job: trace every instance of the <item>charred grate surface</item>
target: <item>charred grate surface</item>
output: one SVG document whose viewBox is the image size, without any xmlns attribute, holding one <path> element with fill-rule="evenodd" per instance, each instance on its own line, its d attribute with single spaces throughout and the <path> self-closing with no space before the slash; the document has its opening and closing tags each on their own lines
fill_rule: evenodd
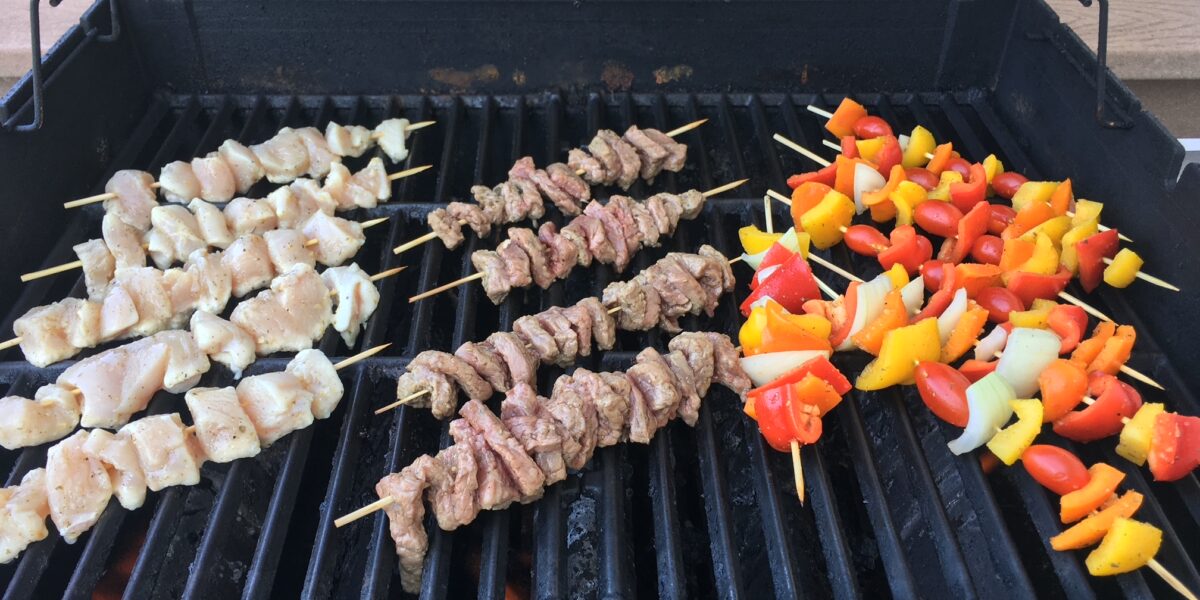
<svg viewBox="0 0 1200 600">
<path fill-rule="evenodd" d="M 357 261 L 369 273 L 404 264 L 410 269 L 381 283 L 382 302 L 357 348 L 345 348 L 337 335 L 326 335 L 319 347 L 339 357 L 387 341 L 390 350 L 342 373 L 348 394 L 332 417 L 284 439 L 255 459 L 205 467 L 201 485 L 151 494 L 144 508 L 129 514 L 114 503 L 93 530 L 72 546 L 52 534 L 0 570 L 4 598 L 86 597 L 95 594 L 132 597 L 391 597 L 400 593 L 393 549 L 382 514 L 336 531 L 331 519 L 370 500 L 377 478 L 448 442 L 445 427 L 423 411 L 403 409 L 375 418 L 371 409 L 394 399 L 394 379 L 413 355 L 428 348 L 447 350 L 510 325 L 518 316 L 594 294 L 673 250 L 690 251 L 707 242 L 734 256 L 739 225 L 763 222 L 761 196 L 768 187 L 782 191 L 787 174 L 814 168 L 770 140 L 777 131 L 826 156 L 820 123 L 804 105 L 832 107 L 841 97 L 781 94 L 548 96 L 156 97 L 109 167 L 156 170 L 167 162 L 208 152 L 226 137 L 260 141 L 282 126 L 324 125 L 328 120 L 371 125 L 392 115 L 439 123 L 413 137 L 408 166 L 433 163 L 435 171 L 396 183 L 394 202 L 350 217 L 391 216 L 389 226 L 371 230 Z M 828 420 L 823 441 L 803 451 L 811 501 L 802 508 L 793 494 L 789 457 L 767 449 L 731 394 L 717 389 L 706 399 L 697 428 L 669 425 L 647 447 L 624 445 L 601 450 L 590 464 L 532 504 L 484 515 L 452 534 L 432 529 L 423 598 L 778 597 L 1166 597 L 1170 590 L 1142 572 L 1106 579 L 1087 577 L 1080 554 L 1050 552 L 1045 539 L 1058 530 L 1055 501 L 1018 468 L 985 475 L 974 458 L 951 456 L 944 443 L 958 434 L 932 417 L 912 390 L 852 394 Z M 410 307 L 407 296 L 471 272 L 469 252 L 496 244 L 499 233 L 449 253 L 435 243 L 396 257 L 389 248 L 425 232 L 424 216 L 433 206 L 466 196 L 470 184 L 501 182 L 514 158 L 529 154 L 541 165 L 559 159 L 602 127 L 622 130 L 632 123 L 665 129 L 702 117 L 712 121 L 682 139 L 692 148 L 685 170 L 631 190 L 638 198 L 660 190 L 706 189 L 745 176 L 753 180 L 731 197 L 712 199 L 701 218 L 684 224 L 664 248 L 644 251 L 624 276 L 605 267 L 577 271 L 548 290 L 527 290 L 495 308 L 474 284 Z M 855 96 L 902 131 L 921 123 L 975 161 L 991 152 L 1035 180 L 1040 172 L 993 110 L 986 92 Z M 1087 462 L 1103 459 L 1126 470 L 1128 484 L 1146 495 L 1145 515 L 1165 528 L 1160 561 L 1196 590 L 1200 529 L 1200 488 L 1194 475 L 1170 486 L 1155 484 L 1113 453 L 1110 443 L 1075 448 Z M 1170 397 L 1141 388 L 1147 399 L 1195 415 L 1200 408 L 1143 326 L 1132 364 L 1168 385 Z M 3 331 L 28 307 L 83 292 L 83 280 L 62 276 L 29 284 L 3 322 Z M 13 350 L 0 355 L 0 392 L 28 394 L 62 370 L 33 370 Z M 59 241 L 46 265 L 72 260 L 70 246 L 98 234 L 100 211 L 93 206 L 54 226 Z M 621 335 L 616 349 L 581 361 L 592 369 L 624 369 L 641 347 L 665 345 L 663 334 Z M 737 298 L 726 299 L 714 319 L 692 319 L 685 327 L 736 333 L 747 270 L 740 266 Z M 0 453 L 8 485 L 45 461 L 45 448 Z M 1117 292 L 1088 297 L 1119 321 L 1142 324 Z M 838 247 L 826 256 L 864 277 L 878 273 L 878 265 Z M 150 412 L 185 411 L 181 398 L 163 394 L 152 402 Z M 258 360 L 251 373 L 281 369 L 287 357 Z M 866 362 L 860 356 L 838 356 L 839 365 L 853 374 Z M 217 368 L 204 384 L 228 385 L 231 377 Z M 818 267 L 818 275 L 838 288 L 845 284 Z M 560 371 L 544 369 L 540 379 L 546 387 Z M 775 206 L 776 223 L 786 223 L 783 207 Z"/>
</svg>

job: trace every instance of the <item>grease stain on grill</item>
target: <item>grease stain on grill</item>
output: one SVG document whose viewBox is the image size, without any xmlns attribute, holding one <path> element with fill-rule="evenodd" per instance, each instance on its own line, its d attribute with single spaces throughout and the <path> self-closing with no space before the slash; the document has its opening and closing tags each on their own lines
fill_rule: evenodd
<svg viewBox="0 0 1200 600">
<path fill-rule="evenodd" d="M 471 70 L 462 70 L 445 67 L 432 68 L 428 72 L 430 78 L 449 87 L 452 92 L 464 92 L 474 89 L 479 84 L 485 84 L 497 81 L 501 75 L 498 69 L 494 64 L 485 64 Z"/>
<path fill-rule="evenodd" d="M 605 61 L 601 74 L 601 80 L 610 92 L 615 92 L 630 90 L 635 78 L 633 72 L 624 64 L 614 61 Z"/>
<path fill-rule="evenodd" d="M 672 66 L 663 66 L 654 70 L 655 82 L 660 85 L 672 82 L 681 81 L 689 78 L 693 75 L 694 70 L 690 65 L 683 64 Z"/>
</svg>

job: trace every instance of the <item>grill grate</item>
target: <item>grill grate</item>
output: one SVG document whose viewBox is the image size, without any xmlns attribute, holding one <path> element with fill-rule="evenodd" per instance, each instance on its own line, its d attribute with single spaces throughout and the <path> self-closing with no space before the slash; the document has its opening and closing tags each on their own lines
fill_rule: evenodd
<svg viewBox="0 0 1200 600">
<path fill-rule="evenodd" d="M 438 120 L 438 127 L 414 136 L 408 166 L 433 163 L 437 173 L 400 181 L 393 202 L 351 217 L 392 216 L 389 227 L 372 230 L 357 261 L 369 273 L 405 264 L 409 269 L 381 283 L 382 302 L 356 349 L 329 333 L 319 344 L 326 353 L 343 355 L 387 341 L 396 345 L 342 373 L 348 394 L 332 418 L 289 436 L 254 459 L 205 467 L 201 485 L 151 494 L 145 507 L 131 514 L 113 504 L 92 531 L 72 546 L 52 535 L 0 570 L 4 598 L 83 597 L 102 589 L 132 597 L 386 597 L 400 593 L 394 553 L 382 514 L 337 531 L 331 519 L 370 500 L 376 479 L 449 442 L 445 427 L 423 411 L 403 408 L 378 418 L 370 410 L 394 397 L 394 379 L 409 359 L 425 348 L 449 349 L 510 326 L 517 316 L 598 293 L 618 276 L 605 266 L 580 271 L 546 291 L 515 293 L 499 308 L 486 301 L 479 286 L 462 287 L 410 308 L 407 296 L 472 272 L 469 252 L 498 242 L 471 240 L 452 253 L 433 243 L 396 257 L 388 249 L 425 231 L 423 215 L 434 206 L 465 195 L 470 183 L 500 182 L 514 159 L 527 154 L 543 165 L 603 127 L 621 130 L 633 123 L 665 129 L 706 116 L 711 123 L 687 134 L 689 165 L 649 187 L 638 182 L 631 195 L 712 187 L 737 178 L 752 178 L 735 198 L 713 198 L 701 218 L 683 225 L 666 247 L 641 252 L 630 274 L 672 250 L 692 251 L 704 241 L 733 256 L 738 225 L 763 222 L 759 197 L 767 187 L 783 189 L 786 174 L 812 168 L 770 140 L 779 131 L 822 154 L 820 124 L 803 105 L 833 106 L 839 98 L 781 94 L 548 96 L 265 97 L 157 96 L 97 184 L 122 167 L 157 171 L 165 162 L 208 152 L 226 137 L 260 141 L 282 126 L 322 125 L 329 120 L 369 124 L 391 116 Z M 624 445 L 600 450 L 590 465 L 533 504 L 487 514 L 455 533 L 432 529 L 423 598 L 581 597 L 1022 597 L 1165 596 L 1170 590 L 1139 572 L 1105 580 L 1087 576 L 1078 553 L 1050 553 L 1043 541 L 1059 528 L 1052 499 L 1018 468 L 985 476 L 973 458 L 951 456 L 944 443 L 958 434 L 932 417 L 912 390 L 852 394 L 827 422 L 823 441 L 803 451 L 811 503 L 801 508 L 792 491 L 789 457 L 769 450 L 723 388 L 707 397 L 696 429 L 671 424 L 646 447 Z M 1036 179 L 1039 171 L 995 113 L 986 92 L 863 95 L 856 98 L 902 130 L 923 124 L 977 161 L 993 150 L 1006 163 Z M 1200 537 L 1200 488 L 1194 475 L 1172 485 L 1154 485 L 1103 443 L 1074 448 L 1087 462 L 1104 459 L 1126 470 L 1128 484 L 1146 495 L 1145 516 L 1167 527 L 1160 561 L 1194 588 L 1199 587 L 1200 548 L 1181 541 Z M 1193 415 L 1200 409 L 1152 338 L 1142 336 L 1131 364 L 1167 383 L 1171 397 L 1146 396 Z M 60 277 L 27 284 L 2 327 L 35 304 L 84 293 L 82 280 Z M 62 370 L 34 370 L 10 350 L 0 364 L 0 392 L 28 394 Z M 621 335 L 616 350 L 586 358 L 579 364 L 594 369 L 622 369 L 642 347 L 665 345 L 661 332 Z M 73 214 L 46 264 L 71 260 L 70 246 L 98 233 L 99 208 Z M 0 466 L 10 484 L 45 461 L 45 448 L 0 453 Z M 684 327 L 736 332 L 736 302 L 727 298 L 714 319 L 691 319 Z M 1118 292 L 1089 297 L 1119 321 L 1142 324 Z M 879 267 L 838 247 L 830 258 L 865 277 Z M 183 410 L 183 399 L 162 394 L 151 403 L 151 414 Z M 286 356 L 258 360 L 251 373 L 281 369 Z M 863 357 L 838 356 L 839 366 L 852 373 L 863 367 Z M 231 377 L 217 369 L 204 383 L 228 386 Z M 559 371 L 543 369 L 544 394 Z M 818 276 L 838 287 L 837 277 L 818 268 Z"/>
</svg>

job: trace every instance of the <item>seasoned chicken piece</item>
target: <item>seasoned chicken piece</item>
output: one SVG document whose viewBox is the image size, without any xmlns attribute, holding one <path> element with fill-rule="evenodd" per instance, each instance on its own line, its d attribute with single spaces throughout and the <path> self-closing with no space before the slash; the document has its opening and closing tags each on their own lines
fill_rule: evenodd
<svg viewBox="0 0 1200 600">
<path fill-rule="evenodd" d="M 407 119 L 399 118 L 394 118 L 383 121 L 375 128 L 374 133 L 379 146 L 394 164 L 404 161 L 408 156 L 409 152 L 406 146 L 407 130 L 410 124 Z"/>
<path fill-rule="evenodd" d="M 238 400 L 250 419 L 262 446 L 266 447 L 290 432 L 310 426 L 314 419 L 312 408 L 314 397 L 305 387 L 299 378 L 289 372 L 274 372 L 245 378 L 237 387 Z"/>
<path fill-rule="evenodd" d="M 321 276 L 327 287 L 335 293 L 336 307 L 333 318 L 333 326 L 341 335 L 348 348 L 354 348 L 359 333 L 378 306 L 381 296 L 367 274 L 355 262 L 345 267 L 332 267 L 325 270 Z"/>
<path fill-rule="evenodd" d="M 271 203 L 265 199 L 256 199 L 241 197 L 228 202 L 224 210 L 225 217 L 228 227 L 234 236 L 238 237 L 249 234 L 255 234 L 260 235 L 278 227 L 278 219 Z"/>
<path fill-rule="evenodd" d="M 235 181 L 237 193 L 244 194 L 256 183 L 264 177 L 265 173 L 256 155 L 248 148 L 235 140 L 227 139 L 219 147 L 217 153 L 225 161 L 231 172 Z"/>
<path fill-rule="evenodd" d="M 151 267 L 117 270 L 112 286 L 121 289 L 128 294 L 136 309 L 138 320 L 128 331 L 135 336 L 146 336 L 162 330 L 169 324 L 173 316 L 171 298 L 164 285 L 162 272 Z"/>
<path fill-rule="evenodd" d="M 129 293 L 124 289 L 118 286 L 110 286 L 100 307 L 100 313 L 98 318 L 99 336 L 99 341 L 109 341 L 124 336 L 132 326 L 138 322 L 139 318 L 137 307 Z"/>
<path fill-rule="evenodd" d="M 306 246 L 307 238 L 303 232 L 293 229 L 277 229 L 263 233 L 262 236 L 267 245 L 268 253 L 275 273 L 288 272 L 294 265 L 305 265 L 311 268 L 316 266 L 314 253 Z"/>
<path fill-rule="evenodd" d="M 207 246 L 225 249 L 234 241 L 234 236 L 230 231 L 224 213 L 216 207 L 201 199 L 194 199 L 188 205 L 188 209 L 195 217 L 199 232 Z"/>
<path fill-rule="evenodd" d="M 345 166 L 339 163 L 332 165 L 328 176 L 322 189 L 336 201 L 339 210 L 349 210 L 360 207 L 369 208 L 376 206 L 377 202 L 375 197 L 372 193 L 355 182 L 351 173 Z"/>
<path fill-rule="evenodd" d="M 202 352 L 190 333 L 182 330 L 167 330 L 126 345 L 130 353 L 138 353 L 145 347 L 158 344 L 164 344 L 168 350 L 168 362 L 162 378 L 162 388 L 169 393 L 177 394 L 189 389 L 198 383 L 200 377 L 210 369 L 210 363 L 206 354 Z"/>
<path fill-rule="evenodd" d="M 199 349 L 212 359 L 227 366 L 236 378 L 240 379 L 244 369 L 255 360 L 255 344 L 253 338 L 243 330 L 232 323 L 205 310 L 198 310 L 191 316 L 190 329 Z"/>
<path fill-rule="evenodd" d="M 307 173 L 310 177 L 317 179 L 323 178 L 328 174 L 331 164 L 341 159 L 331 152 L 329 145 L 319 130 L 313 127 L 304 127 L 294 131 L 302 141 L 307 152 L 309 161 Z"/>
<path fill-rule="evenodd" d="M 372 144 L 371 131 L 365 127 L 353 125 L 349 126 L 344 126 L 330 121 L 326 128 L 325 137 L 330 149 L 334 154 L 344 157 L 360 157 Z"/>
<path fill-rule="evenodd" d="M 365 167 L 352 176 L 352 183 L 367 191 L 376 201 L 388 201 L 391 196 L 391 184 L 383 162 L 380 158 L 376 157 L 371 159 Z"/>
<path fill-rule="evenodd" d="M 313 396 L 311 410 L 316 419 L 328 418 L 340 401 L 344 393 L 344 387 L 332 362 L 320 350 L 308 349 L 298 353 L 287 365 L 285 371 L 297 377 L 301 383 Z"/>
<path fill-rule="evenodd" d="M 268 284 L 275 275 L 267 244 L 260 235 L 248 234 L 237 238 L 221 256 L 221 263 L 231 274 L 233 295 L 239 298 Z"/>
<path fill-rule="evenodd" d="M 211 154 L 205 157 L 194 158 L 191 162 L 192 171 L 200 185 L 200 198 L 208 202 L 227 202 L 234 197 L 237 187 L 237 183 L 231 168 L 219 154 Z"/>
<path fill-rule="evenodd" d="M 230 320 L 255 338 L 258 354 L 265 355 L 282 351 L 297 351 L 311 347 L 332 321 L 332 305 L 328 290 L 317 273 L 313 269 L 303 265 L 298 265 L 288 272 L 277 277 L 272 281 L 270 289 L 261 292 L 253 298 L 244 301 L 236 307 L 231 315 Z"/>
<path fill-rule="evenodd" d="M 115 269 L 146 267 L 146 253 L 142 246 L 141 233 L 132 226 L 124 222 L 114 214 L 106 214 L 102 221 L 102 236 L 108 251 L 112 254 L 115 264 Z M 146 220 L 149 229 L 150 218 L 148 210 Z"/>
<path fill-rule="evenodd" d="M 232 271 L 223 262 L 223 253 L 209 253 L 203 250 L 199 250 L 188 256 L 185 270 L 194 277 L 196 299 L 193 308 L 216 313 L 223 311 L 231 296 L 233 283 Z"/>
<path fill-rule="evenodd" d="M 72 247 L 82 264 L 82 268 L 89 299 L 96 301 L 102 300 L 112 277 L 115 267 L 114 259 L 103 241 L 99 239 L 93 239 Z"/>
<path fill-rule="evenodd" d="M 199 294 L 196 276 L 180 268 L 171 268 L 162 273 L 163 288 L 167 291 L 170 300 L 172 315 L 169 326 L 174 329 L 183 325 L 187 320 L 192 311 L 195 310 Z"/>
<path fill-rule="evenodd" d="M 127 423 L 132 415 L 145 409 L 154 393 L 162 389 L 170 354 L 168 346 L 148 338 L 137 342 L 134 353 L 128 349 L 132 344 L 111 349 L 76 362 L 58 377 L 57 382 L 71 388 L 77 388 L 82 394 L 80 424 L 84 427 L 116 428 Z"/>
<path fill-rule="evenodd" d="M 185 206 L 175 205 L 163 205 L 155 208 L 151 213 L 152 229 L 147 235 L 149 254 L 159 269 L 166 269 L 176 262 L 182 262 L 194 251 L 208 248 L 196 217 Z"/>
<path fill-rule="evenodd" d="M 109 474 L 114 494 L 123 508 L 133 510 L 141 507 L 145 499 L 147 486 L 137 451 L 131 439 L 125 435 L 116 435 L 104 429 L 94 429 L 89 431 L 82 447 L 83 454 L 102 463 Z"/>
<path fill-rule="evenodd" d="M 43 467 L 27 472 L 18 485 L 0 489 L 0 564 L 7 564 L 19 555 L 29 544 L 46 538 L 49 532 L 44 522 L 50 511 L 47 495 L 46 471 Z"/>
<path fill-rule="evenodd" d="M 21 338 L 20 346 L 27 361 L 38 367 L 44 367 L 72 356 L 81 349 L 97 345 L 100 341 L 100 305 L 83 299 L 69 298 L 48 305 L 35 307 L 16 320 L 13 325 L 13 332 Z"/>
<path fill-rule="evenodd" d="M 316 244 L 309 247 L 315 255 L 318 263 L 327 266 L 337 266 L 343 264 L 356 254 L 365 241 L 362 224 L 319 212 L 312 215 L 300 228 L 308 240 L 317 240 Z"/>
<path fill-rule="evenodd" d="M 185 401 L 191 414 L 198 443 L 208 460 L 219 463 L 227 463 L 237 459 L 256 456 L 261 450 L 254 425 L 241 405 L 235 387 L 218 388 L 195 388 L 186 392 Z"/>
<path fill-rule="evenodd" d="M 122 170 L 116 172 L 105 185 L 105 193 L 116 194 L 116 197 L 104 201 L 103 205 L 106 215 L 111 215 L 138 231 L 147 231 L 150 226 L 150 211 L 158 205 L 157 196 L 152 186 L 154 179 L 150 173 L 136 170 Z"/>
<path fill-rule="evenodd" d="M 194 198 L 200 197 L 201 191 L 200 183 L 189 163 L 182 161 L 174 161 L 163 166 L 160 172 L 158 180 L 162 194 L 167 201 L 175 203 L 185 204 Z"/>
<path fill-rule="evenodd" d="M 258 159 L 269 181 L 278 184 L 286 183 L 298 177 L 309 169 L 310 160 L 308 151 L 302 138 L 293 129 L 284 127 L 274 137 L 260 144 L 250 146 L 250 149 Z"/>
<path fill-rule="evenodd" d="M 11 395 L 0 400 L 0 445 L 9 450 L 42 444 L 63 438 L 72 431 L 79 422 L 80 414 L 79 401 L 69 388 L 56 384 L 48 384 L 38 389 L 33 400 Z"/>
<path fill-rule="evenodd" d="M 105 466 L 98 460 L 87 455 L 82 449 L 89 435 L 84 431 L 80 431 L 52 446 L 47 452 L 45 481 L 51 518 L 60 534 L 67 543 L 73 543 L 94 525 L 107 506 L 113 495 L 113 487 Z"/>
<path fill-rule="evenodd" d="M 311 179 L 301 178 L 292 182 L 288 187 L 297 198 L 300 211 L 296 221 L 297 226 L 305 220 L 312 214 L 318 211 L 333 215 L 337 208 L 337 203 L 329 194 L 324 191 L 319 183 Z"/>
<path fill-rule="evenodd" d="M 198 456 L 190 434 L 186 431 L 178 413 L 171 413 L 140 418 L 122 427 L 118 435 L 128 437 L 135 447 L 145 478 L 147 487 L 152 491 L 159 491 L 167 487 L 179 485 L 196 485 L 200 479 L 200 468 L 204 457 Z"/>
</svg>

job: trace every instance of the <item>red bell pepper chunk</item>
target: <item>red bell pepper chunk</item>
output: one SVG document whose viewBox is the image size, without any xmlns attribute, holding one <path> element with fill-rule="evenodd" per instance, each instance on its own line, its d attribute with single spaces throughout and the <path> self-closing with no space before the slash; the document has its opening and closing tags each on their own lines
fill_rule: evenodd
<svg viewBox="0 0 1200 600">
<path fill-rule="evenodd" d="M 752 413 L 769 445 L 776 450 L 787 452 L 793 440 L 802 444 L 816 443 L 823 431 L 820 416 L 840 403 L 841 397 L 829 383 L 812 372 L 797 380 L 784 384 L 768 386 L 751 391 L 747 396 L 747 414 Z"/>
<path fill-rule="evenodd" d="M 860 282 L 851 282 L 842 298 L 840 299 L 842 303 L 841 308 L 843 317 L 841 321 L 830 319 L 833 323 L 833 329 L 830 338 L 830 342 L 833 347 L 837 347 L 848 337 L 854 321 L 855 314 L 857 307 L 857 289 Z"/>
<path fill-rule="evenodd" d="M 1117 252 L 1119 241 L 1118 230 L 1111 229 L 1099 232 L 1075 244 L 1078 259 L 1080 283 L 1085 290 L 1090 292 L 1097 288 L 1102 280 L 1104 270 L 1106 266 L 1103 261 L 1104 258 L 1112 258 Z"/>
<path fill-rule="evenodd" d="M 991 215 L 990 209 L 986 202 L 981 202 L 973 206 L 959 221 L 957 227 L 957 234 L 950 260 L 956 264 L 964 261 L 969 255 L 975 241 L 987 233 Z"/>
<path fill-rule="evenodd" d="M 844 395 L 852 389 L 852 385 L 844 375 L 826 358 L 821 355 L 806 362 L 758 389 L 761 390 L 782 385 L 786 385 L 798 382 L 808 375 L 813 374 L 824 380 L 840 395 Z"/>
<path fill-rule="evenodd" d="M 962 364 L 959 368 L 959 372 L 963 374 L 969 381 L 973 383 L 994 372 L 998 365 L 998 360 L 989 361 L 985 361 L 974 359 L 969 359 Z"/>
<path fill-rule="evenodd" d="M 1036 274 L 1020 271 L 1012 272 L 1006 288 L 1011 291 L 1027 306 L 1031 306 L 1035 299 L 1054 299 L 1065 289 L 1071 278 L 1071 271 L 1061 267 L 1057 274 L 1053 275 Z"/>
<path fill-rule="evenodd" d="M 931 259 L 933 254 L 931 242 L 923 236 L 917 234 L 916 229 L 910 225 L 902 225 L 894 228 L 890 234 L 891 246 L 878 254 L 878 260 L 884 270 L 889 270 L 894 264 L 902 264 L 910 276 L 916 273 L 923 263 Z"/>
<path fill-rule="evenodd" d="M 787 181 L 787 185 L 792 189 L 796 189 L 803 184 L 811 181 L 824 184 L 830 187 L 834 186 L 836 175 L 836 166 L 832 164 L 828 166 L 816 171 L 802 173 L 790 176 Z"/>
<path fill-rule="evenodd" d="M 1052 309 L 1048 316 L 1048 327 L 1062 339 L 1060 354 L 1068 354 L 1078 346 L 1087 327 L 1088 321 L 1087 315 L 1082 308 L 1074 305 L 1059 305 Z"/>
<path fill-rule="evenodd" d="M 801 254 L 796 253 L 781 265 L 776 271 L 758 285 L 740 306 L 743 316 L 749 316 L 752 304 L 764 297 L 770 297 L 791 313 L 800 314 L 803 310 L 803 305 L 806 300 L 820 297 L 820 293 L 814 276 L 807 262 Z"/>
<path fill-rule="evenodd" d="M 859 158 L 860 155 L 857 147 L 855 135 L 847 135 L 840 138 L 841 154 L 848 158 Z"/>
<path fill-rule="evenodd" d="M 1200 417 L 1192 416 L 1184 416 L 1169 412 L 1157 415 L 1151 442 L 1149 458 L 1149 467 L 1156 481 L 1176 481 L 1200 466 Z"/>
<path fill-rule="evenodd" d="M 948 289 L 943 288 L 933 294 L 919 313 L 910 319 L 910 323 L 917 323 L 927 318 L 940 316 L 946 309 L 953 300 L 954 292 L 953 288 Z"/>
<path fill-rule="evenodd" d="M 902 163 L 903 153 L 899 145 L 897 138 L 891 135 L 886 135 L 883 145 L 874 157 L 876 168 L 885 178 L 889 176 L 893 167 Z"/>
<path fill-rule="evenodd" d="M 934 292 L 940 289 L 944 276 L 946 270 L 944 262 L 936 260 L 930 260 L 922 264 L 919 270 L 923 280 L 924 285 L 927 291 Z"/>
<path fill-rule="evenodd" d="M 972 210 L 976 205 L 981 203 L 986 204 L 986 197 L 988 185 L 986 173 L 981 163 L 970 164 L 969 175 L 963 182 L 952 183 L 949 188 L 952 203 L 964 213 Z"/>
<path fill-rule="evenodd" d="M 1142 404 L 1140 394 L 1130 386 L 1105 373 L 1094 373 L 1090 376 L 1089 391 L 1096 398 L 1094 403 L 1080 411 L 1073 411 L 1055 421 L 1053 427 L 1055 432 L 1069 439 L 1080 442 L 1089 442 L 1120 433 L 1123 426 L 1122 418 L 1132 418 Z"/>
<path fill-rule="evenodd" d="M 796 253 L 786 246 L 777 242 L 770 247 L 760 263 L 758 272 L 765 268 L 777 265 L 781 265 L 791 258 Z"/>
<path fill-rule="evenodd" d="M 796 437 L 791 425 L 791 418 L 788 412 L 790 408 L 790 387 L 784 386 L 753 395 L 748 395 L 747 408 L 752 406 L 755 419 L 762 434 L 770 446 L 778 451 L 785 452 L 789 450 L 791 441 Z"/>
</svg>

